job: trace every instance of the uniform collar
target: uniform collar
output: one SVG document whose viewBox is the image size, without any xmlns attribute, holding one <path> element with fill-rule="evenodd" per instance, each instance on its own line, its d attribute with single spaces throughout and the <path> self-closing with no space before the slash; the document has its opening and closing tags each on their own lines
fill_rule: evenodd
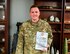
<svg viewBox="0 0 70 54">
<path fill-rule="evenodd" d="M 31 25 L 36 26 L 38 26 L 41 20 L 40 18 L 38 21 L 34 23 L 34 22 L 31 21 Z"/>
</svg>

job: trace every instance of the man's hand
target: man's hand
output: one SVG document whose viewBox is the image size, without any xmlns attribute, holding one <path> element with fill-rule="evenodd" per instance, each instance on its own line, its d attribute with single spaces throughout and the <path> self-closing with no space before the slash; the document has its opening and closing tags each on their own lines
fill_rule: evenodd
<svg viewBox="0 0 70 54">
<path fill-rule="evenodd" d="M 47 45 L 46 48 L 45 48 L 41 51 L 47 52 L 47 49 L 51 46 Z"/>
</svg>

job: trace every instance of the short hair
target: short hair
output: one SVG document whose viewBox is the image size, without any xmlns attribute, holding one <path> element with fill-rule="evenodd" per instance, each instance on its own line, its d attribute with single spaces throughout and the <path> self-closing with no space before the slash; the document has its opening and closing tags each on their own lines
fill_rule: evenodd
<svg viewBox="0 0 70 54">
<path fill-rule="evenodd" d="M 31 8 L 37 7 L 39 10 L 39 7 L 35 5 L 32 5 L 30 8 L 31 11 Z"/>
</svg>

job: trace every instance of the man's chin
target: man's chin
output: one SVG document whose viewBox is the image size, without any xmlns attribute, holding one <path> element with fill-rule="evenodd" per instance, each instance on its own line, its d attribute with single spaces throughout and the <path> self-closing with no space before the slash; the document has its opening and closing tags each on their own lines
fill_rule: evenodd
<svg viewBox="0 0 70 54">
<path fill-rule="evenodd" d="M 37 22 L 39 19 L 37 17 L 36 19 L 32 19 L 33 22 Z"/>
</svg>

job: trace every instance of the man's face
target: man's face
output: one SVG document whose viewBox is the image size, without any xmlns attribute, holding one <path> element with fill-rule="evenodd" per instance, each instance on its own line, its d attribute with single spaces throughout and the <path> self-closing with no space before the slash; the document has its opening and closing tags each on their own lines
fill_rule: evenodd
<svg viewBox="0 0 70 54">
<path fill-rule="evenodd" d="M 30 14 L 31 18 L 34 20 L 39 19 L 40 13 L 39 9 L 37 7 L 33 7 L 32 9 L 31 7 Z"/>
</svg>

